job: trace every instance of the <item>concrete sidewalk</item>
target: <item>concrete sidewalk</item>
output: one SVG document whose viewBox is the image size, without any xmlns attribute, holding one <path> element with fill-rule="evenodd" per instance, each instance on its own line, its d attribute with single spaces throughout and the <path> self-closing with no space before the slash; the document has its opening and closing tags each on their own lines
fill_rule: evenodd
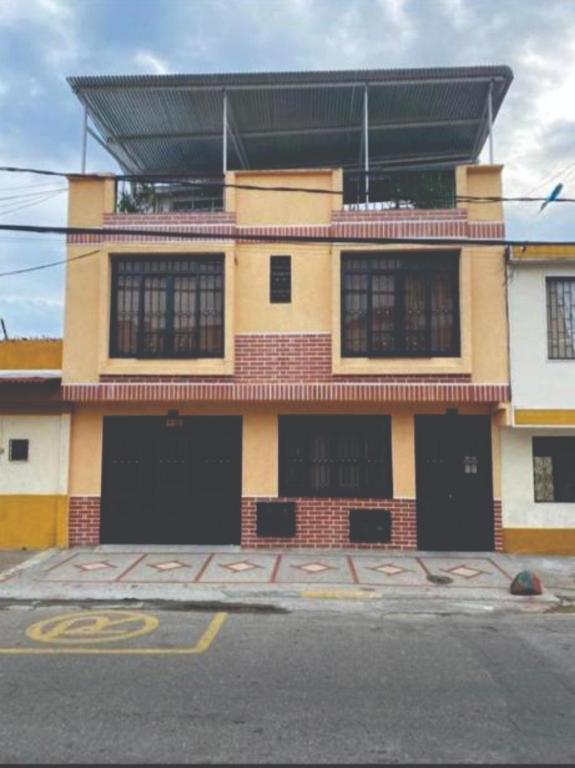
<svg viewBox="0 0 575 768">
<path fill-rule="evenodd" d="M 324 605 L 369 606 L 378 610 L 409 612 L 435 612 L 503 610 L 538 611 L 575 603 L 575 558 L 518 556 L 490 553 L 442 553 L 378 551 L 323 551 L 317 550 L 267 551 L 231 548 L 158 546 L 101 546 L 94 548 L 46 551 L 0 573 L 0 603 L 32 602 L 143 601 L 264 606 L 292 609 L 308 607 L 320 601 Z M 533 598 L 518 598 L 510 595 L 509 586 L 514 574 L 526 568 L 534 570 L 541 576 L 545 589 L 544 596 Z"/>
</svg>

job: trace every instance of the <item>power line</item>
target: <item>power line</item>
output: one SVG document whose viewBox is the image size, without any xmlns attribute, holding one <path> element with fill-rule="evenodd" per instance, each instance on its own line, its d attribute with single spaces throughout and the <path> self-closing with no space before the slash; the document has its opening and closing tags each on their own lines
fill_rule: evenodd
<svg viewBox="0 0 575 768">
<path fill-rule="evenodd" d="M 159 237 L 168 239 L 195 240 L 240 240 L 273 243 L 277 242 L 295 244 L 300 243 L 314 245 L 336 244 L 385 245 L 404 244 L 437 247 L 457 246 L 466 247 L 524 247 L 537 246 L 547 247 L 562 246 L 575 247 L 575 241 L 538 241 L 495 239 L 433 238 L 390 238 L 311 236 L 293 235 L 286 236 L 278 235 L 264 235 L 241 233 L 231 235 L 216 233 L 150 230 L 73 227 L 53 227 L 30 225 L 0 225 L 0 230 L 41 234 L 73 235 L 78 234 L 103 235 L 138 235 L 144 237 Z M 83 259 L 100 252 L 103 248 L 98 248 L 87 253 L 48 263 L 0 273 L 0 278 L 37 271 Z"/>
<path fill-rule="evenodd" d="M 86 258 L 100 252 L 100 248 L 86 253 L 53 262 L 43 264 L 0 273 L 0 277 L 4 277 L 16 275 L 38 271 L 61 265 L 78 260 Z"/>
<path fill-rule="evenodd" d="M 19 211 L 48 201 L 59 195 L 60 195 L 67 191 L 66 189 L 56 192 L 52 192 L 38 199 L 24 203 L 23 204 L 5 208 L 0 210 L 0 215 L 3 216 L 11 214 Z"/>
<path fill-rule="evenodd" d="M 135 236 L 196 241 L 194 240 L 238 240 L 271 243 L 279 242 L 292 243 L 315 243 L 326 244 L 341 243 L 386 245 L 395 244 L 449 245 L 470 246 L 553 246 L 559 245 L 575 247 L 575 241 L 554 241 L 550 240 L 534 241 L 521 239 L 487 238 L 461 238 L 369 237 L 341 236 L 260 234 L 248 231 L 233 234 L 197 231 L 165 230 L 138 228 L 84 227 L 70 227 L 30 225 L 0 224 L 0 231 L 7 231 L 40 234 L 117 236 L 122 235 L 131 237 Z"/>
<path fill-rule="evenodd" d="M 250 191 L 289 193 L 302 193 L 319 195 L 344 196 L 344 190 L 330 190 L 308 187 L 276 186 L 265 186 L 254 184 L 239 184 L 222 181 L 218 179 L 207 180 L 205 176 L 192 180 L 188 177 L 183 179 L 177 175 L 161 174 L 118 175 L 102 174 L 101 178 L 109 178 L 118 181 L 127 181 L 139 183 L 177 183 L 183 186 L 196 188 L 217 187 Z M 453 199 L 458 202 L 490 203 L 503 202 L 542 202 L 547 198 L 522 196 L 514 197 L 492 196 L 479 196 L 463 195 L 452 197 L 438 195 L 434 196 L 425 195 L 428 199 L 441 200 Z M 70 173 L 24 168 L 20 168 L 4 166 L 0 168 L 0 172 L 33 173 L 64 177 L 88 175 L 99 175 L 97 174 L 86 174 Z M 560 202 L 575 203 L 575 198 L 558 198 L 553 202 Z"/>
<path fill-rule="evenodd" d="M 27 192 L 20 194 L 14 194 L 0 197 L 0 201 L 8 201 L 21 200 L 27 198 L 32 198 L 44 195 L 49 193 L 53 191 L 65 191 L 68 189 L 65 187 L 57 187 L 51 186 L 51 187 L 40 189 L 34 192 Z M 0 192 L 5 191 L 0 189 Z"/>
<path fill-rule="evenodd" d="M 566 173 L 571 169 L 575 168 L 575 162 L 571 162 L 559 169 L 559 170 L 547 175 L 541 182 L 534 186 L 530 188 L 526 195 L 531 195 L 535 190 L 539 189 L 545 185 L 549 184 L 560 176 Z"/>
</svg>

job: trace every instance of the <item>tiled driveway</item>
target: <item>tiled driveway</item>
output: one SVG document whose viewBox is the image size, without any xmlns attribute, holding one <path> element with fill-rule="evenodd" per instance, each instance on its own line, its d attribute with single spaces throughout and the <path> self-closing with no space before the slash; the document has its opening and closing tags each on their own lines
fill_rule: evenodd
<svg viewBox="0 0 575 768">
<path fill-rule="evenodd" d="M 159 549 L 137 551 L 114 548 L 62 553 L 43 568 L 35 569 L 34 577 L 36 581 L 65 583 L 184 584 L 301 584 L 305 585 L 324 584 L 407 587 L 428 586 L 435 578 L 458 587 L 482 588 L 507 588 L 512 578 L 494 558 L 484 555 L 381 553 L 294 552 L 282 553 L 244 551 L 196 551 L 167 547 L 164 552 Z"/>
</svg>

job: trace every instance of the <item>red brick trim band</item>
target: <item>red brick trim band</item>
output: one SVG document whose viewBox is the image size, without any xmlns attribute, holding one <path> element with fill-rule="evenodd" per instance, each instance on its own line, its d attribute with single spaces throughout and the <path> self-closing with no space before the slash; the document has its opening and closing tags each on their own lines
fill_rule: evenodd
<svg viewBox="0 0 575 768">
<path fill-rule="evenodd" d="M 497 552 L 504 552 L 502 523 L 502 503 L 501 499 L 494 499 L 493 505 L 494 523 L 494 550 Z"/>
<path fill-rule="evenodd" d="M 417 545 L 416 520 L 416 503 L 414 499 L 343 499 L 339 498 L 327 499 L 307 498 L 287 499 L 257 498 L 243 497 L 242 502 L 242 546 L 250 548 L 289 548 L 298 547 L 372 549 L 383 550 L 396 549 L 415 549 Z M 260 501 L 296 501 L 296 536 L 292 538 L 259 538 L 256 533 L 256 504 Z M 392 521 L 392 539 L 389 544 L 375 543 L 351 543 L 349 539 L 349 509 L 385 509 L 391 511 Z"/>
<path fill-rule="evenodd" d="M 94 546 L 100 543 L 100 516 L 101 500 L 99 496 L 71 496 L 69 501 L 68 542 L 70 547 L 81 546 Z"/>
<path fill-rule="evenodd" d="M 358 221 L 387 220 L 399 221 L 406 220 L 430 220 L 434 221 L 451 220 L 461 220 L 466 221 L 468 217 L 468 211 L 464 208 L 438 209 L 396 209 L 398 208 L 366 209 L 349 207 L 342 210 L 332 212 L 332 221 L 337 223 Z"/>
<path fill-rule="evenodd" d="M 416 519 L 416 499 L 318 499 L 306 498 L 288 499 L 244 497 L 241 504 L 241 543 L 243 547 L 256 548 L 279 548 L 302 547 L 376 549 L 417 549 Z M 69 546 L 97 546 L 100 542 L 100 519 L 101 501 L 99 496 L 71 496 L 69 504 Z M 353 544 L 349 542 L 348 515 L 351 508 L 389 509 L 392 515 L 392 540 L 390 544 Z M 279 501 L 296 501 L 297 535 L 290 539 L 259 538 L 256 533 L 256 502 L 261 501 Z M 494 549 L 498 552 L 503 552 L 502 519 L 502 505 L 500 499 L 495 499 L 493 504 L 494 512 Z"/>
<path fill-rule="evenodd" d="M 212 214 L 195 217 L 190 214 L 109 214 L 104 217 L 104 224 L 107 228 L 130 229 L 152 229 L 164 233 L 174 231 L 184 233 L 193 231 L 220 236 L 223 241 L 237 238 L 238 242 L 250 242 L 250 235 L 288 237 L 292 236 L 341 238 L 346 237 L 385 238 L 451 238 L 502 239 L 505 235 L 504 223 L 498 221 L 470 222 L 459 214 L 448 217 L 433 214 L 403 217 L 394 212 L 392 219 L 388 211 L 350 212 L 343 215 L 334 216 L 333 223 L 320 225 L 294 225 L 238 226 L 232 214 Z M 68 244 L 111 242 L 172 242 L 164 236 L 120 234 L 102 235 L 95 232 L 68 235 Z M 182 242 L 181 237 L 175 236 L 173 242 Z"/>
<path fill-rule="evenodd" d="M 100 375 L 100 383 L 200 383 L 204 382 L 251 383 L 360 382 L 461 383 L 472 383 L 470 374 L 369 374 L 365 375 L 347 374 L 332 374 L 332 338 L 330 333 L 318 332 L 314 333 L 256 333 L 236 334 L 234 345 L 234 374 L 225 376 L 179 375 L 175 374 L 155 376 L 142 374 L 126 375 Z"/>
<path fill-rule="evenodd" d="M 187 383 L 129 383 L 63 384 L 62 389 L 63 399 L 73 402 L 155 402 L 159 401 L 182 402 L 376 402 L 438 402 L 461 403 L 493 403 L 510 401 L 510 389 L 507 384 L 425 383 L 389 383 L 385 382 L 339 383 Z"/>
</svg>

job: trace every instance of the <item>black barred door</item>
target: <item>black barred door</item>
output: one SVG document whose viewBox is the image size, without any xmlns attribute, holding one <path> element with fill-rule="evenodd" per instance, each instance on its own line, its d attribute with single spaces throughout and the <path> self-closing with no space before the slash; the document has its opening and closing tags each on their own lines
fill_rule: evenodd
<svg viewBox="0 0 575 768">
<path fill-rule="evenodd" d="M 418 549 L 429 550 L 491 551 L 494 547 L 491 442 L 490 416 L 470 416 L 447 415 L 443 416 L 415 416 L 417 517 Z"/>
</svg>

